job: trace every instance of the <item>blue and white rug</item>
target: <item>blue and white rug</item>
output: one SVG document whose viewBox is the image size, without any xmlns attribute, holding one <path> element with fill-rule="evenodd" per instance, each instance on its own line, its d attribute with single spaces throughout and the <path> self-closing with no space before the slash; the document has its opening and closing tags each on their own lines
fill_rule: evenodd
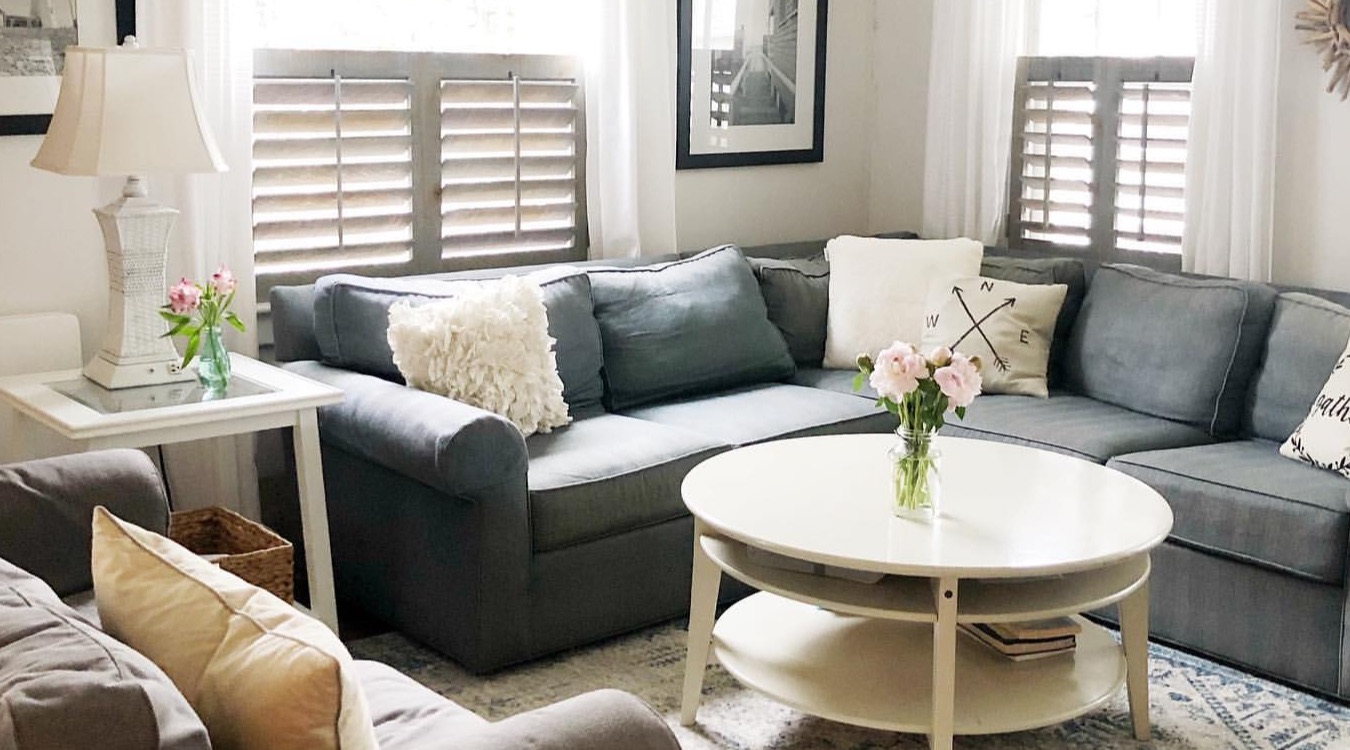
<svg viewBox="0 0 1350 750">
<path fill-rule="evenodd" d="M 684 668 L 685 632 L 683 624 L 672 623 L 484 677 L 473 676 L 450 661 L 393 633 L 357 641 L 349 645 L 355 657 L 387 662 L 432 689 L 487 718 L 497 720 L 597 688 L 616 687 L 640 696 L 664 714 L 686 750 L 917 750 L 928 747 L 925 737 L 852 727 L 796 712 L 743 687 L 717 666 L 708 668 L 697 725 L 687 729 L 678 724 L 680 686 Z M 1133 740 L 1124 690 L 1109 704 L 1075 720 L 1054 727 L 1012 734 L 957 737 L 960 750 L 1036 750 L 1120 748 L 1147 748 L 1159 750 L 1350 750 L 1350 709 L 1156 644 L 1150 654 L 1150 695 L 1153 738 L 1148 744 Z"/>
</svg>

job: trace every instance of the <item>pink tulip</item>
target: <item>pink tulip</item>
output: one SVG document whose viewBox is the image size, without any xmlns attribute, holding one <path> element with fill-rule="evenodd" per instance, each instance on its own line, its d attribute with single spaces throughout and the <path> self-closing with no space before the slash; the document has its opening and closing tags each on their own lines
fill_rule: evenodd
<svg viewBox="0 0 1350 750">
<path fill-rule="evenodd" d="M 909 344 L 897 341 L 878 354 L 874 362 L 874 367 L 868 382 L 879 395 L 898 402 L 905 395 L 915 390 L 918 386 L 918 381 L 928 377 L 927 361 Z"/>
<path fill-rule="evenodd" d="M 218 295 L 225 296 L 231 293 L 236 289 L 237 281 L 235 277 L 229 269 L 225 266 L 221 265 L 216 272 L 211 275 L 210 282 Z"/>
<path fill-rule="evenodd" d="M 170 306 L 173 312 L 180 315 L 194 313 L 199 307 L 202 294 L 202 290 L 187 278 L 181 278 L 179 282 L 171 287 L 168 294 Z"/>
<path fill-rule="evenodd" d="M 946 395 L 952 407 L 968 407 L 981 392 L 982 379 L 976 366 L 968 357 L 953 353 L 951 363 L 936 370 L 933 376 L 944 395 Z"/>
</svg>

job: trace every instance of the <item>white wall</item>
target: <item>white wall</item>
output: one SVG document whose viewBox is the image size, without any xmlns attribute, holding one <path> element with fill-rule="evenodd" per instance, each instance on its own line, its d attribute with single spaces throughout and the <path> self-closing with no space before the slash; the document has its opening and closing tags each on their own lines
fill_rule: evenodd
<svg viewBox="0 0 1350 750">
<path fill-rule="evenodd" d="M 107 303 L 107 276 L 103 242 L 92 210 L 111 199 L 95 178 L 61 176 L 34 169 L 29 164 L 42 140 L 37 136 L 0 137 L 0 315 L 49 311 L 73 312 L 80 318 L 83 349 L 87 356 L 95 350 L 103 334 Z"/>
<path fill-rule="evenodd" d="M 1277 154 L 1274 256 L 1274 277 L 1277 282 L 1350 291 L 1350 103 L 1323 91 L 1329 76 L 1321 71 L 1320 58 L 1313 48 L 1299 43 L 1300 34 L 1294 30 L 1294 14 L 1305 6 L 1304 0 L 1282 0 L 1281 70 Z"/>
<path fill-rule="evenodd" d="M 875 96 L 871 148 L 868 233 L 903 230 L 919 231 L 922 220 L 922 202 L 927 85 L 931 47 L 933 0 L 876 0 L 873 72 Z"/>
<path fill-rule="evenodd" d="M 825 159 L 823 163 L 677 171 L 675 176 L 677 240 L 680 250 L 693 250 L 727 242 L 746 245 L 823 238 L 846 232 L 865 232 L 868 227 L 873 96 L 873 3 L 862 0 L 835 0 L 829 7 L 826 72 Z"/>
</svg>

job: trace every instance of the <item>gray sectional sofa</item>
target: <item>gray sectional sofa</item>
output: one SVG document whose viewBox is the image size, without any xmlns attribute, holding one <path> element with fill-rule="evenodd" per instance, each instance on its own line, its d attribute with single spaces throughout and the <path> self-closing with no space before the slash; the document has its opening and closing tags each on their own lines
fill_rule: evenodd
<svg viewBox="0 0 1350 750">
<path fill-rule="evenodd" d="M 822 369 L 829 266 L 820 258 L 751 257 L 721 248 L 690 259 L 624 269 L 590 267 L 546 277 L 545 289 L 569 278 L 571 302 L 549 298 L 550 326 L 575 423 L 551 434 L 524 438 L 496 415 L 402 386 L 382 337 L 382 311 L 397 297 L 453 294 L 448 281 L 509 271 L 400 279 L 326 278 L 314 287 L 277 288 L 271 295 L 278 355 L 293 370 L 343 388 L 349 398 L 320 414 L 339 595 L 476 670 L 487 670 L 687 613 L 692 524 L 680 501 L 679 480 L 699 460 L 736 446 L 793 435 L 892 430 L 896 423 L 851 388 L 853 372 Z M 1350 697 L 1346 564 L 1350 527 L 1346 479 L 1278 456 L 1276 448 L 1304 416 L 1350 336 L 1350 310 L 1318 296 L 1233 280 L 1174 276 L 1135 267 L 1086 268 L 1079 260 L 1014 257 L 990 249 L 981 273 L 1024 283 L 1066 283 L 1070 288 L 1051 349 L 1051 398 L 984 395 L 945 434 L 1028 444 L 1113 466 L 1156 487 L 1173 506 L 1176 528 L 1154 557 L 1152 633 L 1161 639 L 1315 690 Z M 747 255 L 808 255 L 821 247 L 810 243 L 747 250 Z M 589 286 L 594 331 L 581 313 L 581 286 Z M 723 586 L 727 598 L 745 593 L 739 586 Z"/>
<path fill-rule="evenodd" d="M 101 748 L 105 750 L 209 750 L 211 744 L 201 720 L 163 672 L 142 655 L 100 631 L 91 590 L 90 551 L 92 508 L 101 504 L 126 520 L 163 534 L 170 514 L 156 466 L 141 452 L 122 450 L 79 454 L 0 467 L 0 748 Z M 356 670 L 373 717 L 380 748 L 479 750 L 593 748 L 616 750 L 678 750 L 679 744 L 659 715 L 633 696 L 614 690 L 594 691 L 493 724 L 425 688 L 390 667 L 373 661 L 356 661 Z"/>
</svg>

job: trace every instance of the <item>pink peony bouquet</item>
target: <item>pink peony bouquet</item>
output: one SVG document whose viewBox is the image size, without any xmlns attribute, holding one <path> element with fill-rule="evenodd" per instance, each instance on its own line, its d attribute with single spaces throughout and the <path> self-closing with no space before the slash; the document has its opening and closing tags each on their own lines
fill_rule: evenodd
<svg viewBox="0 0 1350 750">
<path fill-rule="evenodd" d="M 182 335 L 188 339 L 184 352 L 183 367 L 187 367 L 199 350 L 203 333 L 220 327 L 224 322 L 242 332 L 246 326 L 230 308 L 235 296 L 237 280 L 229 269 L 222 265 L 210 277 L 206 284 L 200 284 L 183 277 L 168 290 L 168 303 L 160 308 L 160 314 L 172 327 L 164 336 Z"/>
<path fill-rule="evenodd" d="M 978 357 L 968 357 L 942 346 L 925 356 L 910 344 L 897 341 L 873 358 L 865 354 L 858 356 L 857 365 L 860 371 L 854 382 L 854 389 L 858 391 L 866 381 L 878 394 L 877 404 L 899 417 L 902 429 L 926 432 L 934 431 L 945 425 L 945 414 L 951 408 L 959 418 L 964 418 L 966 408 L 981 391 L 980 361 Z"/>
</svg>

